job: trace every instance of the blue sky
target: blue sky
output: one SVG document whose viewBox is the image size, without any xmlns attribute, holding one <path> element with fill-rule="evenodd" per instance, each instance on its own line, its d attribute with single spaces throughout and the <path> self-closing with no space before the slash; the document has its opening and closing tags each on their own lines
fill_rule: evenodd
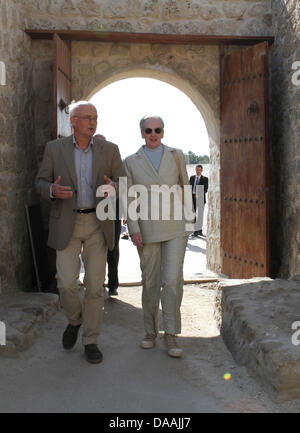
<svg viewBox="0 0 300 433">
<path fill-rule="evenodd" d="M 206 128 L 202 116 L 191 100 L 182 92 L 175 87 L 159 80 L 147 78 L 129 78 L 112 83 L 94 95 L 90 100 L 97 108 L 99 117 L 97 133 L 103 134 L 108 140 L 118 144 L 122 158 L 134 153 L 144 142 L 140 134 L 139 121 L 146 114 L 158 114 L 164 119 L 165 127 L 164 144 L 182 149 L 186 153 L 190 150 L 199 155 L 209 154 L 209 146 Z"/>
</svg>

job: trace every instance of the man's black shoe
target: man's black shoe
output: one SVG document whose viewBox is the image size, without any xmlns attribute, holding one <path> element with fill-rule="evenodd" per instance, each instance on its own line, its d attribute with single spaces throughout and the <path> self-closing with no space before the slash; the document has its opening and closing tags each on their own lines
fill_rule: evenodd
<svg viewBox="0 0 300 433">
<path fill-rule="evenodd" d="M 96 344 L 87 344 L 89 345 L 85 345 L 85 355 L 88 361 L 89 362 L 95 364 L 101 363 L 103 359 L 103 356 Z"/>
<path fill-rule="evenodd" d="M 77 340 L 78 332 L 81 325 L 74 326 L 74 325 L 69 324 L 64 332 L 63 336 L 63 340 L 62 340 L 64 348 L 69 350 L 69 349 L 73 348 Z"/>
<path fill-rule="evenodd" d="M 111 296 L 117 296 L 118 294 L 118 292 L 116 288 L 111 288 L 113 289 L 109 289 L 108 295 Z"/>
</svg>

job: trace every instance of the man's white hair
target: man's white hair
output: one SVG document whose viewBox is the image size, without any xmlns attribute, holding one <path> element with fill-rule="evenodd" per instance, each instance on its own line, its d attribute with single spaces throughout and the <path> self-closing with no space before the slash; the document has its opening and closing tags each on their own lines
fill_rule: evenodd
<svg viewBox="0 0 300 433">
<path fill-rule="evenodd" d="M 78 101 L 70 104 L 69 107 L 69 113 L 70 117 L 74 117 L 75 116 L 78 109 L 82 106 L 91 106 L 95 108 L 96 110 L 96 108 L 91 102 L 82 100 L 83 101 Z"/>
</svg>

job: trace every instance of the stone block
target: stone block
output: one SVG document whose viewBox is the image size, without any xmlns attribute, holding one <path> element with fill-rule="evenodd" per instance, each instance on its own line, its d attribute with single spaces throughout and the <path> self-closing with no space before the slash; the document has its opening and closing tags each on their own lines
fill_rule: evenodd
<svg viewBox="0 0 300 433">
<path fill-rule="evenodd" d="M 9 340 L 5 346 L 0 346 L 0 357 L 11 358 L 17 358 L 19 357 L 19 353 L 15 346 L 13 342 L 10 341 Z"/>
<path fill-rule="evenodd" d="M 97 75 L 102 74 L 108 70 L 109 68 L 109 63 L 104 61 L 103 61 L 99 63 L 98 63 L 94 66 L 94 70 Z"/>
<path fill-rule="evenodd" d="M 160 24 L 156 24 L 154 25 L 152 30 L 154 33 L 163 34 L 172 34 L 176 33 L 175 27 L 173 24 L 169 23 L 162 23 Z"/>
<path fill-rule="evenodd" d="M 24 332 L 21 331 L 16 328 L 15 328 L 8 323 L 6 323 L 6 340 L 8 345 L 12 344 L 15 350 L 19 350 L 23 348 L 24 344 Z"/>
<path fill-rule="evenodd" d="M 107 43 L 96 43 L 91 47 L 92 53 L 90 54 L 94 57 L 98 57 L 103 58 L 107 57 L 111 46 L 111 44 Z"/>
<path fill-rule="evenodd" d="M 75 0 L 73 3 L 72 0 L 64 0 L 61 10 L 61 15 L 65 17 L 65 16 L 70 17 L 76 17 L 80 15 L 80 13 L 79 8 L 78 10 Z"/>
<path fill-rule="evenodd" d="M 269 14 L 265 14 L 263 17 L 263 23 L 268 27 L 272 27 L 273 22 L 272 15 L 270 12 Z"/>
<path fill-rule="evenodd" d="M 1 7 L 1 26 L 3 30 L 6 30 L 9 23 L 7 15 L 7 4 L 6 2 L 2 2 Z"/>
<path fill-rule="evenodd" d="M 244 15 L 248 5 L 244 3 L 239 4 L 226 2 L 223 6 L 222 9 L 226 18 L 234 18 L 239 20 L 243 19 Z"/>
<path fill-rule="evenodd" d="M 112 0 L 104 6 L 103 15 L 104 18 L 116 19 L 125 18 L 136 18 L 141 16 L 141 4 L 140 0 Z"/>
<path fill-rule="evenodd" d="M 81 0 L 78 5 L 78 8 L 83 16 L 86 17 L 100 17 L 102 13 L 102 6 L 99 1 L 95 0 Z"/>
<path fill-rule="evenodd" d="M 181 34 L 206 34 L 208 30 L 208 28 L 207 23 L 199 20 L 192 20 L 194 21 L 182 22 L 176 22 L 175 27 L 176 33 Z"/>
<path fill-rule="evenodd" d="M 300 355 L 298 347 L 300 340 L 297 330 L 300 326 L 300 315 L 298 307 L 300 300 L 300 277 L 296 276 L 288 280 L 272 280 L 268 278 L 255 278 L 247 280 L 225 280 L 220 282 L 216 299 L 216 305 L 215 316 L 225 343 L 237 362 L 246 366 L 261 383 L 274 399 L 281 401 L 300 398 Z"/>
<path fill-rule="evenodd" d="M 142 8 L 142 15 L 145 17 L 149 17 L 158 19 L 160 16 L 160 4 L 159 0 L 147 0 L 143 3 Z"/>
<path fill-rule="evenodd" d="M 199 17 L 200 13 L 200 6 L 196 2 L 188 0 L 168 0 L 163 2 L 162 11 L 162 20 L 176 20 L 180 19 L 185 20 L 194 18 Z"/>
<path fill-rule="evenodd" d="M 51 0 L 46 3 L 48 3 L 47 8 L 47 12 L 48 14 L 54 16 L 52 17 L 57 17 L 61 15 L 62 10 L 62 6 L 61 2 L 57 2 L 56 0 Z"/>
<path fill-rule="evenodd" d="M 112 44 L 109 51 L 109 56 L 129 56 L 130 50 L 130 44 Z"/>
<path fill-rule="evenodd" d="M 253 5 L 248 6 L 247 15 L 250 17 L 257 18 L 262 16 L 268 12 L 270 10 L 269 5 L 266 1 L 265 3 L 256 3 Z"/>
<path fill-rule="evenodd" d="M 202 6 L 200 10 L 200 16 L 205 20 L 209 21 L 213 20 L 222 16 L 222 13 L 219 7 L 210 5 L 211 6 L 205 5 L 207 6 Z"/>
<path fill-rule="evenodd" d="M 249 34 L 253 36 L 262 36 L 260 35 L 268 36 L 272 36 L 273 32 L 272 28 L 266 26 L 263 21 L 262 21 L 255 19 L 249 19 L 242 23 L 243 24 L 239 27 L 237 35 L 238 34 L 242 35 L 245 34 Z"/>
<path fill-rule="evenodd" d="M 105 5 L 103 13 L 104 18 L 125 18 L 127 17 L 128 9 L 128 3 L 127 1 L 113 0 L 109 4 Z"/>
<path fill-rule="evenodd" d="M 0 309 L 0 319 L 5 323 L 6 329 L 6 346 L 0 346 L 0 356 L 13 357 L 18 356 L 19 351 L 27 350 L 36 340 L 40 334 L 42 327 L 57 311 L 59 307 L 59 299 L 57 295 L 49 293 L 19 293 L 15 293 L 2 295 L 2 301 Z"/>
<path fill-rule="evenodd" d="M 130 54 L 132 59 L 137 59 L 140 61 L 145 61 L 152 55 L 151 52 L 151 46 L 147 44 L 131 44 L 131 54 Z"/>
<path fill-rule="evenodd" d="M 110 31 L 123 32 L 133 32 L 134 30 L 132 23 L 128 21 L 123 20 L 125 21 L 118 20 L 118 21 L 110 23 L 109 25 L 109 29 Z"/>
<path fill-rule="evenodd" d="M 144 17 L 138 20 L 137 21 L 135 25 L 135 31 L 141 33 L 147 33 L 151 32 L 151 31 L 153 24 L 154 21 L 150 18 L 146 17 Z"/>
</svg>

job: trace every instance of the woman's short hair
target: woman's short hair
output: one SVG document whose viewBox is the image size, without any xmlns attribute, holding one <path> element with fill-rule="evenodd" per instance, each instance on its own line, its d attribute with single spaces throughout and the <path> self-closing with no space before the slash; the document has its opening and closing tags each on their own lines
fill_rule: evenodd
<svg viewBox="0 0 300 433">
<path fill-rule="evenodd" d="M 159 116 L 155 115 L 147 115 L 143 117 L 140 121 L 140 130 L 142 131 L 144 128 L 144 124 L 146 120 L 151 119 L 158 119 L 161 123 L 163 130 L 164 128 L 164 123 L 163 119 Z"/>
</svg>

